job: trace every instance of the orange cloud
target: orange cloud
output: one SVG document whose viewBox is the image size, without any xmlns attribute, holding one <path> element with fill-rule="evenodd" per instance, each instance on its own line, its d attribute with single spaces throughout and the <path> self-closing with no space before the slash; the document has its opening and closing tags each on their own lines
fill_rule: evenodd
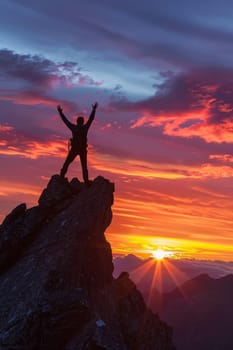
<svg viewBox="0 0 233 350">
<path fill-rule="evenodd" d="M 0 143 L 0 146 L 4 146 L 0 149 L 0 154 L 10 156 L 17 156 L 25 158 L 34 159 L 36 159 L 40 157 L 55 157 L 64 158 L 66 154 L 67 147 L 66 143 L 62 141 L 46 142 L 29 141 L 24 143 L 14 146 L 9 145 L 9 143 L 5 142 L 1 145 Z"/>
<path fill-rule="evenodd" d="M 127 159 L 110 155 L 103 154 L 99 154 L 92 150 L 89 159 L 91 165 L 94 169 L 104 171 L 116 175 L 136 178 L 153 179 L 161 178 L 164 179 L 178 179 L 197 178 L 195 179 L 204 178 L 227 178 L 233 176 L 233 169 L 231 166 L 223 165 L 217 165 L 209 163 L 205 163 L 196 166 L 192 165 L 178 164 L 159 164 L 127 158 Z"/>
<path fill-rule="evenodd" d="M 23 105 L 39 105 L 50 106 L 54 108 L 58 105 L 58 100 L 45 95 L 43 93 L 34 91 L 35 92 L 31 91 L 18 92 L 10 90 L 9 91 L 5 90 L 6 91 L 1 91 L 0 100 L 11 101 L 16 104 Z"/>
<path fill-rule="evenodd" d="M 136 128 L 144 126 L 160 127 L 165 135 L 187 138 L 197 137 L 203 139 L 208 143 L 212 142 L 221 143 L 226 142 L 233 143 L 233 124 L 232 119 L 233 115 L 232 88 L 233 79 L 232 70 L 228 71 L 223 69 L 212 71 L 212 68 L 193 71 L 188 71 L 184 73 L 170 75 L 161 84 L 156 86 L 156 91 L 154 95 L 145 100 L 133 103 L 126 100 L 115 103 L 115 107 L 141 114 L 137 120 L 132 120 L 131 128 Z"/>
<path fill-rule="evenodd" d="M 201 241 L 189 239 L 184 239 L 169 237 L 155 237 L 143 235 L 134 235 L 132 234 L 128 235 L 109 232 L 108 230 L 107 237 L 114 248 L 114 255 L 125 255 L 131 253 L 146 258 L 150 257 L 152 251 L 162 247 L 165 250 L 169 250 L 171 253 L 173 258 L 190 258 L 212 260 L 219 260 L 232 261 L 232 244 L 222 243 L 211 243 L 207 241 Z"/>
<path fill-rule="evenodd" d="M 13 186 L 12 183 L 13 182 L 5 181 L 1 181 L 0 184 L 0 188 L 1 196 L 5 196 L 21 194 L 29 195 L 31 196 L 38 197 L 40 193 L 40 187 L 35 185 L 22 183 L 18 182 L 14 182 Z"/>
<path fill-rule="evenodd" d="M 209 158 L 211 160 L 216 160 L 221 162 L 232 163 L 233 163 L 233 156 L 229 154 L 212 154 L 214 155 L 210 155 Z"/>
<path fill-rule="evenodd" d="M 226 186 L 224 193 L 221 187 L 223 172 L 221 166 L 217 177 L 214 173 L 214 181 L 219 181 L 220 189 L 216 182 L 213 190 L 208 190 L 209 174 L 208 170 L 205 178 L 191 177 L 173 180 L 165 179 L 156 181 L 152 179 L 141 178 L 133 185 L 125 184 L 124 191 L 117 192 L 113 209 L 113 221 L 108 230 L 108 236 L 113 246 L 113 253 L 118 254 L 133 253 L 137 255 L 148 256 L 150 252 L 160 246 L 175 253 L 177 257 L 187 257 L 198 258 L 232 260 L 233 241 L 232 237 L 233 209 L 231 194 Z"/>
<path fill-rule="evenodd" d="M 196 112 L 192 112 L 176 115 L 178 114 L 170 115 L 160 115 L 146 114 L 138 119 L 137 121 L 132 121 L 131 128 L 135 128 L 140 127 L 144 125 L 155 127 L 162 126 L 164 134 L 170 136 L 177 136 L 186 138 L 197 137 L 204 139 L 207 143 L 213 142 L 220 143 L 224 142 L 233 143 L 233 122 L 228 120 L 221 123 L 222 124 L 209 123 L 208 120 L 210 117 L 210 113 L 206 106 L 203 110 Z"/>
<path fill-rule="evenodd" d="M 0 132 L 5 132 L 12 131 L 14 128 L 12 126 L 6 125 L 1 125 L 0 123 Z"/>
</svg>

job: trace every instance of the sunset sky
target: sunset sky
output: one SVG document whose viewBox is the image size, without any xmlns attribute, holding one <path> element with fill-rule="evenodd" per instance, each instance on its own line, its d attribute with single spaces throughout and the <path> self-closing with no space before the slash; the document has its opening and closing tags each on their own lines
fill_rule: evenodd
<svg viewBox="0 0 233 350">
<path fill-rule="evenodd" d="M 233 1 L 225 1 L 146 0 L 142 1 L 87 0 L 55 0 L 1 0 L 0 27 L 0 157 L 1 161 L 0 184 L 0 221 L 18 204 L 24 202 L 30 207 L 37 204 L 38 197 L 52 175 L 59 172 L 67 153 L 67 142 L 71 133 L 62 122 L 56 110 L 57 104 L 61 104 L 67 117 L 74 122 L 78 114 L 88 116 L 95 101 L 99 103 L 95 121 L 89 132 L 89 173 L 91 178 L 101 175 L 115 183 L 114 219 L 106 234 L 115 255 L 132 253 L 143 257 L 150 256 L 158 248 L 171 252 L 175 258 L 188 258 L 233 261 L 233 39 Z M 80 164 L 78 159 L 69 167 L 68 178 L 76 176 L 81 179 Z"/>
</svg>

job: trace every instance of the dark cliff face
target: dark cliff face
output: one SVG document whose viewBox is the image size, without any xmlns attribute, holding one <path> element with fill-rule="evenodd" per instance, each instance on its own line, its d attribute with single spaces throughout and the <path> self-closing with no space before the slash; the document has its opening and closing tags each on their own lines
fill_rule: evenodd
<svg viewBox="0 0 233 350">
<path fill-rule="evenodd" d="M 49 349 L 64 350 L 155 350 L 172 350 L 171 329 L 147 308 L 142 297 L 127 274 L 122 274 L 117 280 L 112 277 L 113 269 L 111 248 L 104 235 L 105 230 L 111 222 L 114 186 L 107 180 L 101 177 L 96 178 L 88 189 L 75 178 L 71 182 L 54 175 L 39 199 L 39 205 L 27 210 L 25 204 L 21 204 L 8 215 L 0 227 L 0 298 L 1 302 L 0 315 L 0 349 L 44 350 Z"/>
</svg>

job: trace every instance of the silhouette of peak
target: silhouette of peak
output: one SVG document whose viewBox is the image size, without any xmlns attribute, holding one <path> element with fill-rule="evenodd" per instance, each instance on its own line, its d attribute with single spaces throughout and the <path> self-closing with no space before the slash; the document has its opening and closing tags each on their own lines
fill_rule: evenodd
<svg viewBox="0 0 233 350">
<path fill-rule="evenodd" d="M 141 259 L 133 254 L 129 254 L 128 255 L 127 254 L 125 258 L 127 258 L 125 259 L 136 261 L 141 260 Z"/>
<path fill-rule="evenodd" d="M 233 274 L 231 274 L 224 276 L 220 278 L 213 278 L 211 277 L 207 274 L 200 274 L 194 278 L 184 283 L 184 284 L 180 286 L 180 289 L 186 292 L 190 291 L 194 293 L 201 291 L 201 292 L 205 290 L 212 289 L 214 290 L 220 286 L 220 288 L 224 288 L 224 286 L 230 286 L 233 282 Z"/>
<path fill-rule="evenodd" d="M 129 267 L 136 265 L 134 264 L 138 264 L 142 262 L 142 260 L 138 257 L 132 254 L 127 254 L 129 255 L 119 256 L 115 257 L 114 260 L 115 262 L 116 260 L 116 264 L 121 264 L 121 263 L 123 264 L 131 266 Z"/>
<path fill-rule="evenodd" d="M 213 282 L 214 284 L 215 279 L 211 278 L 208 274 L 201 274 L 185 282 L 171 291 L 163 294 L 169 295 L 167 296 L 176 297 L 174 296 L 185 298 L 188 296 L 194 295 L 198 293 L 200 293 L 212 286 Z"/>
<path fill-rule="evenodd" d="M 203 273 L 186 282 L 182 285 L 185 289 L 186 288 L 190 285 L 198 285 L 203 286 L 208 285 L 214 281 L 215 280 L 208 275 L 209 274 Z"/>
<path fill-rule="evenodd" d="M 89 187 L 79 181 L 75 178 L 69 183 L 67 179 L 63 179 L 58 175 L 53 175 L 48 184 L 46 189 L 44 189 L 38 201 L 39 205 L 29 209 L 26 208 L 26 204 L 21 204 L 14 209 L 6 218 L 0 227 L 0 271 L 10 266 L 24 250 L 38 235 L 49 222 L 55 218 L 61 221 L 61 226 L 68 229 L 74 227 L 74 220 L 80 223 L 79 230 L 87 230 L 90 235 L 101 229 L 101 235 L 103 238 L 103 233 L 111 221 L 112 217 L 111 206 L 113 203 L 114 184 L 100 176 L 95 179 Z M 77 206 L 77 212 L 74 211 Z"/>
<path fill-rule="evenodd" d="M 37 206 L 27 209 L 25 204 L 18 205 L 6 218 L 0 227 L 0 294 L 1 302 L 0 325 L 0 348 L 4 350 L 18 348 L 25 350 L 47 350 L 51 349 L 62 350 L 92 350 L 96 349 L 109 350 L 141 350 L 145 349 L 172 350 L 171 329 L 147 308 L 141 295 L 127 273 L 123 273 L 115 280 L 112 275 L 113 268 L 111 247 L 105 237 L 104 232 L 111 222 L 114 187 L 112 183 L 102 177 L 98 177 L 87 186 L 74 178 L 71 182 L 54 174 L 40 196 Z"/>
<path fill-rule="evenodd" d="M 174 327 L 174 341 L 178 349 L 183 350 L 196 350 L 217 349 L 232 350 L 232 325 L 233 319 L 232 315 L 233 305 L 233 276 L 232 274 L 216 279 L 212 278 L 206 274 L 202 274 L 186 282 L 171 292 L 162 294 L 155 304 L 156 310 L 159 310 L 160 314 L 166 322 Z"/>
<path fill-rule="evenodd" d="M 218 280 L 222 282 L 226 282 L 229 283 L 227 282 L 232 283 L 233 281 L 233 274 L 229 274 L 227 275 L 226 275 L 218 279 Z"/>
<path fill-rule="evenodd" d="M 114 264 L 114 276 L 118 276 L 122 271 L 127 270 L 132 270 L 138 267 L 142 262 L 142 260 L 138 257 L 132 254 L 128 254 L 128 255 L 116 257 L 113 262 Z"/>
<path fill-rule="evenodd" d="M 211 278 L 207 273 L 203 273 L 199 275 L 192 279 L 193 281 L 204 282 L 213 280 L 213 278 Z"/>
</svg>

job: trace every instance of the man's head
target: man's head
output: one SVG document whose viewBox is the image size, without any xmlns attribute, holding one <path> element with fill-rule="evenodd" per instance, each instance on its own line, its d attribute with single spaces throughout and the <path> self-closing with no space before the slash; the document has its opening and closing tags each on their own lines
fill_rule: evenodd
<svg viewBox="0 0 233 350">
<path fill-rule="evenodd" d="M 84 123 L 84 118 L 81 116 L 80 115 L 77 119 L 77 125 L 83 125 Z"/>
</svg>

